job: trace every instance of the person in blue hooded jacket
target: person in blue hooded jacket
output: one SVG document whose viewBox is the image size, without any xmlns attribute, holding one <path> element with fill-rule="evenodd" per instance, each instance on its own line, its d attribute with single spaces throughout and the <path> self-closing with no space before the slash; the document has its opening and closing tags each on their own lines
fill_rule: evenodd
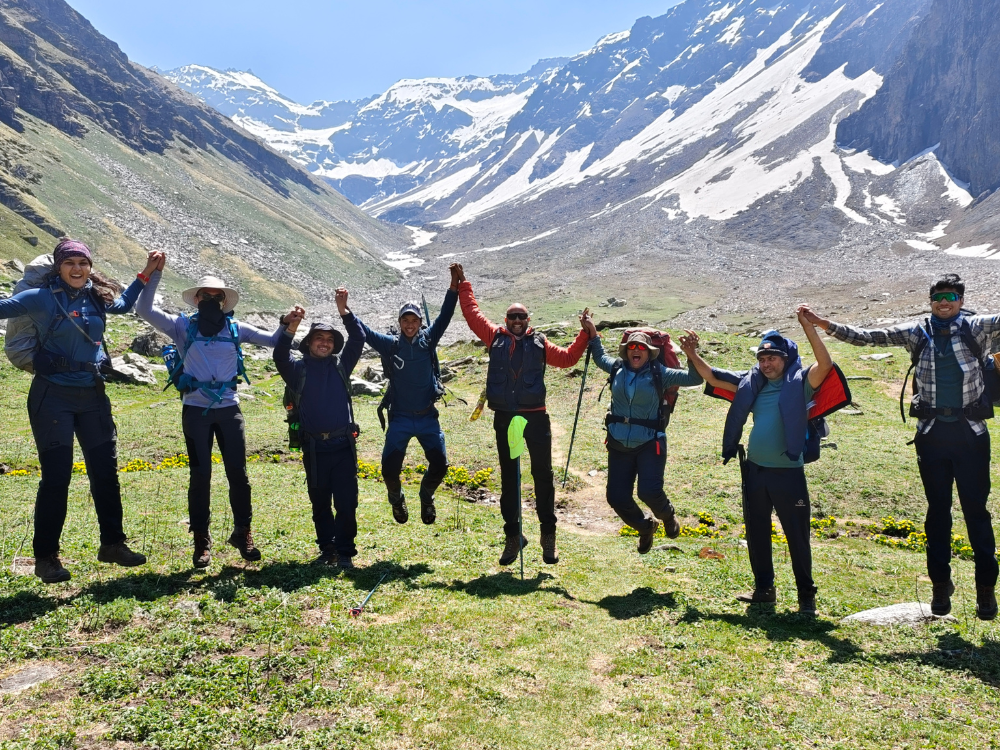
<svg viewBox="0 0 1000 750">
<path fill-rule="evenodd" d="M 436 517 L 434 494 L 446 475 L 448 466 L 444 436 L 435 404 L 439 396 L 439 383 L 434 365 L 436 347 L 451 321 L 458 299 L 458 278 L 453 267 L 451 285 L 447 292 L 439 315 L 428 327 L 424 326 L 419 305 L 413 301 L 404 304 L 398 314 L 399 335 L 388 335 L 374 331 L 362 322 L 366 343 L 381 355 L 389 385 L 387 393 L 388 419 L 381 468 L 393 517 L 398 524 L 406 523 L 409 517 L 400 479 L 400 475 L 408 444 L 413 437 L 420 443 L 427 460 L 427 469 L 421 481 L 419 492 L 421 519 L 424 524 L 434 524 Z"/>
<path fill-rule="evenodd" d="M 803 366 L 796 344 L 775 330 L 765 332 L 756 353 L 758 363 L 747 372 L 734 372 L 709 367 L 704 361 L 694 361 L 699 372 L 710 386 L 735 393 L 725 422 L 722 455 L 725 463 L 740 454 L 742 431 L 749 415 L 753 413 L 753 426 L 749 437 L 745 461 L 741 459 L 744 487 L 744 519 L 749 557 L 754 578 L 754 591 L 736 596 L 739 601 L 754 603 L 772 603 L 776 601 L 775 577 L 771 549 L 771 515 L 776 512 L 786 538 L 797 589 L 799 611 L 804 614 L 816 614 L 815 587 L 811 572 L 810 521 L 810 503 L 804 467 L 804 458 L 808 426 L 808 405 L 833 368 L 833 361 L 815 326 L 806 319 L 800 307 L 798 317 L 816 358 L 816 363 L 808 367 Z"/>
<path fill-rule="evenodd" d="M 670 386 L 696 386 L 704 381 L 695 368 L 697 336 L 689 335 L 681 339 L 681 347 L 689 359 L 688 371 L 669 368 L 658 362 L 659 351 L 645 332 L 634 332 L 620 345 L 617 359 L 606 354 L 593 322 L 588 318 L 584 324 L 591 336 L 589 346 L 596 365 L 610 374 L 611 406 L 606 418 L 608 461 L 607 501 L 621 519 L 639 533 L 638 553 L 648 553 L 661 520 L 668 538 L 677 538 L 680 528 L 673 507 L 663 489 L 667 453 L 665 417 L 662 410 L 663 394 Z M 648 517 L 633 499 L 633 488 L 655 517 Z"/>
<path fill-rule="evenodd" d="M 53 252 L 53 270 L 44 286 L 22 292 L 0 302 L 0 319 L 29 316 L 38 332 L 38 347 L 32 362 L 33 379 L 28 394 L 28 414 L 42 472 L 35 503 L 33 548 L 36 576 L 46 583 L 69 581 L 71 576 L 59 559 L 60 539 L 67 512 L 68 490 L 72 474 L 74 434 L 82 450 L 100 531 L 99 561 L 131 567 L 146 563 L 146 557 L 128 548 L 123 527 L 123 509 L 117 471 L 117 437 L 110 401 L 105 393 L 103 366 L 107 364 L 103 343 L 106 315 L 129 313 L 160 259 L 160 253 L 149 253 L 146 267 L 123 293 L 120 286 L 93 270 L 91 251 L 85 243 L 67 238 L 59 242 Z"/>
</svg>

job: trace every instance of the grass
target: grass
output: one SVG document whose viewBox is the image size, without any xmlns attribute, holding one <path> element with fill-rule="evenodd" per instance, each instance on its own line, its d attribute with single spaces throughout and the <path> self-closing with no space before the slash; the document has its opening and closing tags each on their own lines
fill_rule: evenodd
<svg viewBox="0 0 1000 750">
<path fill-rule="evenodd" d="M 15 558 L 30 555 L 30 520 L 36 477 L 0 476 L 0 678 L 32 665 L 51 665 L 60 676 L 28 691 L 0 696 L 0 748 L 329 748 L 998 747 L 1000 644 L 996 625 L 975 621 L 972 562 L 955 560 L 955 623 L 893 628 L 840 624 L 841 617 L 865 608 L 929 598 L 922 554 L 840 534 L 888 516 L 920 522 L 924 503 L 911 449 L 912 425 L 901 425 L 895 403 L 906 357 L 879 362 L 859 361 L 860 350 L 836 344 L 835 355 L 851 380 L 859 415 L 836 414 L 824 459 L 808 468 L 817 533 L 813 549 L 820 616 L 814 620 L 794 613 L 794 585 L 783 545 L 774 545 L 780 602 L 773 610 L 739 607 L 731 595 L 752 585 L 746 551 L 739 543 L 740 513 L 736 468 L 721 465 L 718 448 L 726 405 L 685 389 L 669 429 L 667 490 L 688 526 L 728 524 L 720 538 L 681 537 L 677 550 L 635 554 L 635 539 L 561 523 L 559 566 L 542 565 L 533 513 L 526 507 L 525 580 L 495 564 L 503 543 L 497 505 L 468 503 L 442 488 L 435 527 L 392 522 L 380 482 L 361 480 L 357 571 L 346 574 L 309 565 L 316 553 L 301 464 L 285 452 L 279 386 L 266 361 L 249 360 L 253 389 L 245 406 L 255 503 L 255 533 L 265 560 L 250 566 L 222 543 L 230 531 L 223 471 L 213 477 L 215 558 L 206 572 L 191 569 L 183 468 L 121 473 L 128 532 L 151 562 L 129 571 L 96 563 L 96 525 L 84 475 L 74 475 L 63 543 L 72 583 L 47 587 L 13 571 Z M 152 387 L 112 386 L 122 465 L 137 459 L 154 462 L 183 451 L 177 399 Z M 441 409 L 451 462 L 472 472 L 497 465 L 490 420 L 467 421 L 486 374 L 482 363 L 464 367 L 449 387 L 470 403 Z M 591 368 L 573 455 L 573 490 L 557 495 L 570 514 L 600 505 L 605 457 L 597 396 L 605 377 Z M 29 378 L 4 365 L 0 370 L 0 455 L 6 464 L 31 470 L 35 460 L 23 406 Z M 580 377 L 553 369 L 547 374 L 557 459 L 566 457 Z M 723 366 L 747 365 L 754 339 L 705 333 L 706 357 Z M 362 461 L 377 461 L 381 444 L 374 399 L 358 399 Z M 121 350 L 136 324 L 129 315 L 113 321 L 109 339 Z M 386 578 L 359 619 L 347 613 L 385 573 Z M 465 343 L 442 351 L 443 361 L 484 352 Z M 725 555 L 721 561 L 698 556 L 706 544 Z M 410 466 L 423 461 L 411 445 Z M 836 527 L 817 521 L 832 514 Z"/>
</svg>

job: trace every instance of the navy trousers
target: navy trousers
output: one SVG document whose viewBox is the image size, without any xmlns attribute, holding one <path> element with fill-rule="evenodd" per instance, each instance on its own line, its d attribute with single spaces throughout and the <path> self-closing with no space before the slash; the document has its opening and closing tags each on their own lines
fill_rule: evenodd
<svg viewBox="0 0 1000 750">
<path fill-rule="evenodd" d="M 633 489 L 637 487 L 638 498 L 649 507 L 655 517 L 661 519 L 673 514 L 673 509 L 663 489 L 666 458 L 666 442 L 665 438 L 652 440 L 634 449 L 619 448 L 608 442 L 608 463 L 607 502 L 624 523 L 641 533 L 646 532 L 653 522 L 638 505 L 633 497 Z"/>
<path fill-rule="evenodd" d="M 436 408 L 426 414 L 412 415 L 395 412 L 390 416 L 382 458 L 382 475 L 389 495 L 398 495 L 401 489 L 400 474 L 409 442 L 412 438 L 416 438 L 423 449 L 427 462 L 427 469 L 420 483 L 420 496 L 431 498 L 445 477 L 448 467 L 444 435 L 440 425 Z"/>
</svg>

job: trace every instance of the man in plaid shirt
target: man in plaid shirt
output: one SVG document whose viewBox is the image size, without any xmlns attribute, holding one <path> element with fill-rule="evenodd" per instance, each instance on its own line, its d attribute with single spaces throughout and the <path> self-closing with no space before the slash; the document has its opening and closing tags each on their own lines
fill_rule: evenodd
<svg viewBox="0 0 1000 750">
<path fill-rule="evenodd" d="M 826 320 L 806 307 L 806 318 L 835 338 L 859 346 L 902 346 L 912 355 L 919 353 L 915 368 L 916 392 L 911 402 L 910 414 L 918 418 L 915 441 L 918 465 L 928 504 L 925 525 L 928 573 L 933 585 L 931 609 L 934 615 L 949 614 L 954 586 L 951 579 L 952 484 L 956 484 L 974 555 L 977 592 L 977 617 L 986 621 L 995 618 L 998 610 L 995 590 L 998 574 L 995 540 L 987 504 L 990 487 L 990 438 L 984 420 L 993 417 L 993 408 L 984 379 L 984 363 L 969 346 L 970 338 L 983 354 L 990 351 L 990 338 L 1000 331 L 1000 316 L 973 316 L 962 313 L 965 285 L 957 274 L 948 274 L 930 286 L 931 318 L 882 329 L 860 329 Z"/>
</svg>

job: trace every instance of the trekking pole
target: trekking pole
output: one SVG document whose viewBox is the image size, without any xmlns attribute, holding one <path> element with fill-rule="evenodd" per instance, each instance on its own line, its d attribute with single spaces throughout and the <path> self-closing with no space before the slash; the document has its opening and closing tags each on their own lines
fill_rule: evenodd
<svg viewBox="0 0 1000 750">
<path fill-rule="evenodd" d="M 527 421 L 525 417 L 519 415 L 513 417 L 508 427 L 507 440 L 511 459 L 516 461 L 518 521 L 518 538 L 521 580 L 524 581 L 523 554 L 523 517 L 521 491 L 521 468 L 520 457 L 525 447 L 524 430 L 527 425 Z"/>
<path fill-rule="evenodd" d="M 365 606 L 381 583 L 387 577 L 388 573 L 384 573 L 373 588 L 361 602 L 358 606 L 350 609 L 350 615 L 353 617 L 357 617 L 361 615 Z"/>
<path fill-rule="evenodd" d="M 524 545 L 522 541 L 523 537 L 523 517 L 521 491 L 521 469 L 520 456 L 516 458 L 517 474 L 517 487 L 519 526 L 519 536 L 518 540 L 519 546 L 520 570 L 520 575 L 522 582 L 524 579 L 523 549 Z"/>
<path fill-rule="evenodd" d="M 424 313 L 425 319 L 425 325 L 430 326 L 431 324 L 429 310 L 427 302 L 425 296 L 422 291 L 421 295 L 422 305 Z"/>
<path fill-rule="evenodd" d="M 591 355 L 591 351 L 588 345 L 585 358 L 585 362 L 574 422 L 564 475 L 562 482 L 562 489 L 565 489 L 573 446 L 582 403 L 582 399 Z"/>
</svg>

